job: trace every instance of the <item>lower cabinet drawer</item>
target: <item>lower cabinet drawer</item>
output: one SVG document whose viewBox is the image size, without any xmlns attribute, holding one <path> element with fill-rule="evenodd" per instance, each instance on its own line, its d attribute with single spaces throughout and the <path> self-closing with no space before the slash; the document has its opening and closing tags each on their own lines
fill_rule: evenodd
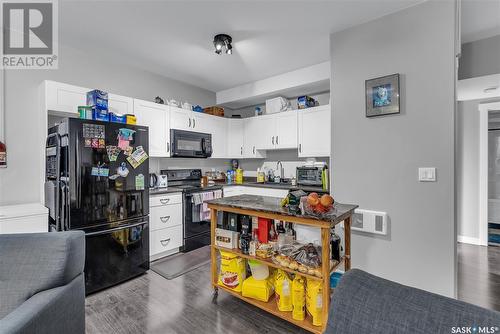
<svg viewBox="0 0 500 334">
<path fill-rule="evenodd" d="M 182 246 L 182 225 L 153 231 L 150 232 L 150 256 L 177 248 Z"/>
<path fill-rule="evenodd" d="M 152 231 L 175 226 L 182 225 L 182 204 L 173 204 L 175 205 L 170 205 L 155 207 L 150 207 L 150 229 Z"/>
<path fill-rule="evenodd" d="M 149 199 L 149 201 L 150 207 L 163 206 L 175 204 L 181 204 L 182 202 L 182 194 L 180 193 L 172 193 L 168 194 L 165 194 L 151 195 Z"/>
</svg>

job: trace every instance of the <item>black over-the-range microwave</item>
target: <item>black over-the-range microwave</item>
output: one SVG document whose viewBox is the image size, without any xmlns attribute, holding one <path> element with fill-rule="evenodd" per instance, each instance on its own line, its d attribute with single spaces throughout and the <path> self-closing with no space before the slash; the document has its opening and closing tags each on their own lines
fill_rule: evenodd
<svg viewBox="0 0 500 334">
<path fill-rule="evenodd" d="M 174 129 L 170 129 L 171 149 L 171 157 L 203 158 L 209 158 L 212 154 L 212 138 L 211 134 Z"/>
</svg>

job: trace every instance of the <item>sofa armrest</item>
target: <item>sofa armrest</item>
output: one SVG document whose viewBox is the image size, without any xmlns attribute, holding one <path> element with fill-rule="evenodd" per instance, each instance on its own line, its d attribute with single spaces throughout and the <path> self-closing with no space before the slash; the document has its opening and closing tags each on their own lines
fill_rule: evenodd
<svg viewBox="0 0 500 334">
<path fill-rule="evenodd" d="M 431 333 L 464 333 L 456 330 L 460 327 L 469 328 L 473 334 L 473 328 L 477 326 L 476 333 L 480 332 L 481 327 L 490 329 L 482 333 L 492 333 L 491 329 L 500 328 L 500 313 L 482 308 L 474 305 L 389 281 L 372 275 L 360 270 L 353 269 L 346 273 L 333 293 L 332 301 L 326 333 L 358 334 L 367 333 L 373 334 L 406 333 L 426 334 Z"/>
<path fill-rule="evenodd" d="M 80 274 L 66 285 L 37 293 L 27 300 L 17 308 L 2 319 L 0 319 L 0 334 L 27 334 L 31 333 L 44 334 L 60 333 L 85 334 L 85 291 L 83 274 Z"/>
</svg>

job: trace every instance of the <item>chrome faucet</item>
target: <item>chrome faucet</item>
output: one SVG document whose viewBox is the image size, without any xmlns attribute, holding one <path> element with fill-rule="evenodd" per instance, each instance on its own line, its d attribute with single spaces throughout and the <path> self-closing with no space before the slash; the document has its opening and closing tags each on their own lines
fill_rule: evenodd
<svg viewBox="0 0 500 334">
<path fill-rule="evenodd" d="M 284 171 L 283 166 L 281 161 L 278 161 L 276 167 L 277 171 L 278 171 L 280 176 L 280 180 L 282 181 L 284 176 Z"/>
</svg>

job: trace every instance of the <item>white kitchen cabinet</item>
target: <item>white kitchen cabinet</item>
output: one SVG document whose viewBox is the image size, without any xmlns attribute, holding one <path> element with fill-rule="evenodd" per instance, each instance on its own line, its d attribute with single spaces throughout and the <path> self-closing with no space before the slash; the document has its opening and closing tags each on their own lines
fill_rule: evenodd
<svg viewBox="0 0 500 334">
<path fill-rule="evenodd" d="M 244 125 L 245 119 L 228 119 L 227 138 L 227 158 L 243 158 L 244 134 Z"/>
<path fill-rule="evenodd" d="M 134 102 L 133 104 L 134 99 L 129 97 L 109 93 L 108 96 L 108 108 L 109 112 L 113 112 L 113 113 L 121 115 L 130 114 L 134 114 Z"/>
<path fill-rule="evenodd" d="M 262 136 L 260 126 L 262 122 L 259 122 L 258 117 L 254 117 L 245 119 L 244 126 L 244 139 L 243 154 L 243 158 L 265 158 L 265 151 L 258 150 L 257 146 L 261 144 L 262 140 L 260 137 Z"/>
<path fill-rule="evenodd" d="M 204 133 L 209 133 L 212 137 L 212 148 L 213 150 L 211 158 L 227 158 L 227 142 L 228 120 L 227 118 L 215 116 L 194 112 L 193 111 L 194 116 L 193 118 L 194 124 L 193 131 Z"/>
<path fill-rule="evenodd" d="M 46 110 L 50 110 L 52 114 L 71 117 L 78 117 L 78 106 L 83 106 L 87 105 L 86 100 L 87 93 L 93 89 L 47 80 L 44 82 L 45 88 L 45 96 Z M 108 107 L 109 111 L 119 115 L 130 114 L 134 114 L 133 98 L 110 93 L 108 93 Z"/>
<path fill-rule="evenodd" d="M 262 149 L 266 150 L 275 148 L 276 126 L 276 119 L 275 115 L 266 115 L 264 116 L 258 116 L 254 118 L 255 126 L 258 130 L 258 135 L 255 139 L 255 145 L 257 149 Z"/>
<path fill-rule="evenodd" d="M 190 131 L 194 131 L 194 123 L 193 112 L 185 109 L 170 106 L 170 125 L 172 129 L 176 129 Z"/>
<path fill-rule="evenodd" d="M 331 139 L 330 106 L 328 105 L 298 111 L 298 157 L 313 157 L 330 156 Z"/>
<path fill-rule="evenodd" d="M 152 157 L 170 157 L 170 123 L 169 125 L 170 119 L 168 106 L 148 101 L 134 99 L 134 112 L 137 118 L 137 125 L 149 126 L 149 155 Z"/>
<path fill-rule="evenodd" d="M 90 89 L 82 87 L 47 80 L 44 82 L 45 96 L 45 108 L 53 114 L 72 117 L 78 117 L 78 106 L 86 106 L 86 94 Z"/>
<path fill-rule="evenodd" d="M 292 149 L 298 147 L 298 133 L 297 129 L 298 123 L 298 118 L 297 111 L 289 111 L 275 114 L 275 124 L 276 126 L 274 142 L 276 149 Z"/>
<path fill-rule="evenodd" d="M 182 193 L 169 193 L 165 194 L 151 195 L 149 200 L 150 206 L 150 223 L 149 227 L 150 239 L 150 260 L 152 261 L 178 252 L 183 242 Z"/>
<path fill-rule="evenodd" d="M 179 247 L 181 247 L 183 242 L 183 238 L 182 225 L 181 225 L 153 231 L 152 230 L 150 238 L 150 258 L 157 259 L 163 256 L 158 256 L 162 253 L 168 252 L 170 251 L 178 252 Z M 173 254 L 171 253 L 164 254 L 164 256 Z"/>
<path fill-rule="evenodd" d="M 288 111 L 269 115 L 259 116 L 247 119 L 248 122 L 255 123 L 250 125 L 250 128 L 258 129 L 259 136 L 253 140 L 252 144 L 259 150 L 293 149 L 298 147 L 297 140 L 297 111 Z"/>
</svg>

